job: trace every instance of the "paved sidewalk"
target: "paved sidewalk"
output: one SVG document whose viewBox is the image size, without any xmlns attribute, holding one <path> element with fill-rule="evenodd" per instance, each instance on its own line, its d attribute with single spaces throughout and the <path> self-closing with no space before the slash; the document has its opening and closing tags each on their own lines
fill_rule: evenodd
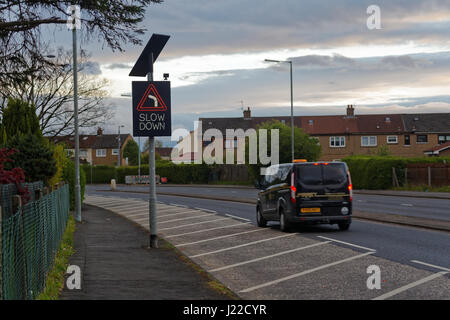
<svg viewBox="0 0 450 320">
<path fill-rule="evenodd" d="M 134 299 L 167 300 L 206 299 L 229 299 L 231 298 L 210 288 L 207 283 L 209 280 L 183 261 L 173 249 L 169 248 L 167 242 L 160 240 L 160 249 L 147 249 L 148 237 L 148 232 L 136 224 L 112 212 L 96 207 L 85 205 L 82 212 L 85 221 L 81 224 L 77 224 L 77 229 L 74 236 L 75 248 L 76 253 L 71 257 L 69 264 L 80 266 L 82 275 L 82 290 L 70 290 L 65 287 L 60 298 L 65 300 L 76 299 Z"/>
</svg>

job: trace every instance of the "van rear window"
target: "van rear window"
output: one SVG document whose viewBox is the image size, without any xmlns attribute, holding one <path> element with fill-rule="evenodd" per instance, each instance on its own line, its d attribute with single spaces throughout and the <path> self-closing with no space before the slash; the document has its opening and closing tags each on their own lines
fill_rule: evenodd
<svg viewBox="0 0 450 320">
<path fill-rule="evenodd" d="M 347 175 L 345 167 L 343 164 L 335 164 L 321 165 L 305 164 L 297 167 L 297 171 L 299 175 L 300 183 L 307 185 L 336 185 L 348 182 L 347 181 Z"/>
</svg>

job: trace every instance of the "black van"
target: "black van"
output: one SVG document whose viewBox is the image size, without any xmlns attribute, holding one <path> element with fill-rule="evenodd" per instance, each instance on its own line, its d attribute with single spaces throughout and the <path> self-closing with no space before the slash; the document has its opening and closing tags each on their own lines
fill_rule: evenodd
<svg viewBox="0 0 450 320">
<path fill-rule="evenodd" d="M 352 186 L 350 174 L 347 165 L 343 162 L 296 162 L 287 164 L 274 165 L 266 169 L 266 175 L 256 182 L 256 186 L 259 190 L 256 210 L 257 214 L 257 223 L 259 227 L 265 227 L 268 221 L 280 221 L 280 229 L 286 232 L 292 223 L 315 224 L 338 224 L 340 230 L 348 230 L 351 223 L 352 207 Z"/>
</svg>

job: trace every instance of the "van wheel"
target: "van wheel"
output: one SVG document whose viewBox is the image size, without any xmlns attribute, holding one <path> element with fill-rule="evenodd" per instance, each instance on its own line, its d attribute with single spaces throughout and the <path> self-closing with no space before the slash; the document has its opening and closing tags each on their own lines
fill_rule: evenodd
<svg viewBox="0 0 450 320">
<path fill-rule="evenodd" d="M 350 225 L 350 223 L 339 223 L 338 225 L 340 230 L 343 231 L 345 231 L 349 229 Z"/>
<path fill-rule="evenodd" d="M 289 229 L 289 224 L 286 218 L 286 216 L 282 209 L 280 207 L 280 230 L 283 232 L 287 232 Z"/>
<path fill-rule="evenodd" d="M 257 210 L 256 216 L 257 226 L 260 227 L 265 227 L 267 226 L 267 222 L 263 217 L 260 211 L 260 207 L 258 205 Z"/>
</svg>

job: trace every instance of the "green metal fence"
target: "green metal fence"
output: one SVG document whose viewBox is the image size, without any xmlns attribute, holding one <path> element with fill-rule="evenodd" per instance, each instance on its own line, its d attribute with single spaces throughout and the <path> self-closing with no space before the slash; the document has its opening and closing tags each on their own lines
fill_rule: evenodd
<svg viewBox="0 0 450 320">
<path fill-rule="evenodd" d="M 0 231 L 0 282 L 1 286 L 0 299 L 34 299 L 41 293 L 44 288 L 47 275 L 53 266 L 54 259 L 64 233 L 69 215 L 69 186 L 65 185 L 47 194 L 37 192 L 38 196 L 33 195 L 31 201 L 19 207 L 14 214 L 0 213 L 1 233 Z M 8 202 L 7 209 L 11 208 L 12 203 Z"/>
</svg>

